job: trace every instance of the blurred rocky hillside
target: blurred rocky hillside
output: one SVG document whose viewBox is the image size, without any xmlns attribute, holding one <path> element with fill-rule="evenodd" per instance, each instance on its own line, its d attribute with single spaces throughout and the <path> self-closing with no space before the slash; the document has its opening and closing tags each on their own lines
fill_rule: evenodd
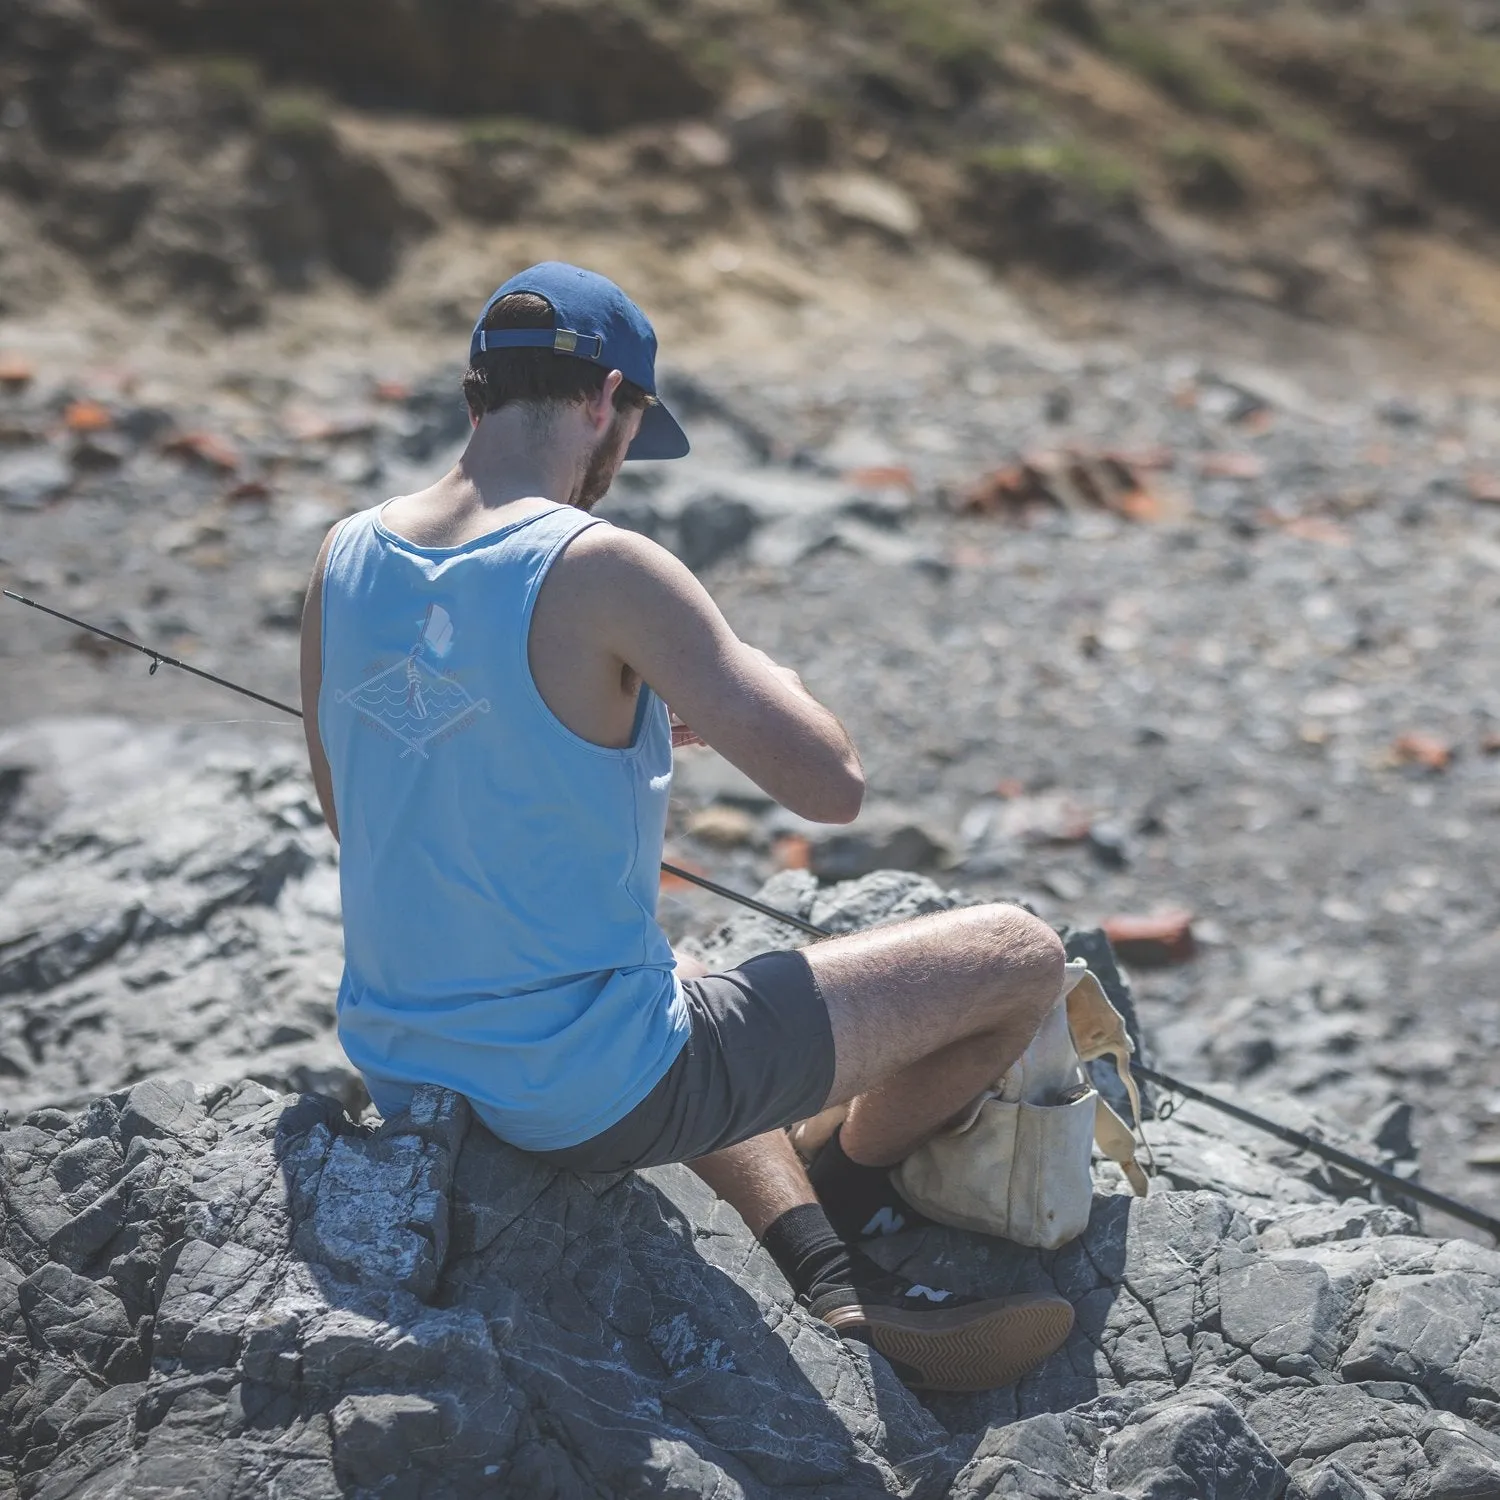
<svg viewBox="0 0 1500 1500">
<path fill-rule="evenodd" d="M 175 305 L 233 327 L 263 321 L 275 297 L 338 285 L 402 293 L 419 321 L 451 312 L 422 272 L 422 297 L 402 282 L 420 245 L 506 228 L 642 235 L 668 261 L 713 237 L 763 236 L 791 259 L 836 244 L 857 274 L 860 257 L 957 249 L 1022 280 L 1103 292 L 1164 285 L 1192 298 L 1254 303 L 1395 336 L 1500 329 L 1500 5 L 1493 0 L 1196 0 L 1190 4 L 1110 0 L 434 0 L 419 7 L 389 0 L 12 0 L 0 10 L 0 316 L 37 316 L 62 296 L 90 291 L 129 315 Z M 772 273 L 727 263 L 771 298 L 785 293 Z"/>
</svg>

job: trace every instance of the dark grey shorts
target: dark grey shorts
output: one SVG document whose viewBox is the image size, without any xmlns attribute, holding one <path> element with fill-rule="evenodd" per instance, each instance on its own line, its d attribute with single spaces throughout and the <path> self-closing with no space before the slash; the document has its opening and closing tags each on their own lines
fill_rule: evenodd
<svg viewBox="0 0 1500 1500">
<path fill-rule="evenodd" d="M 583 1144 L 534 1154 L 551 1165 L 579 1172 L 608 1172 L 690 1160 L 817 1113 L 824 1106 L 834 1078 L 834 1044 L 827 1008 L 809 965 L 799 951 L 785 950 L 758 955 L 735 969 L 681 982 L 692 1028 L 682 1051 L 650 1093 L 620 1121 Z"/>
</svg>

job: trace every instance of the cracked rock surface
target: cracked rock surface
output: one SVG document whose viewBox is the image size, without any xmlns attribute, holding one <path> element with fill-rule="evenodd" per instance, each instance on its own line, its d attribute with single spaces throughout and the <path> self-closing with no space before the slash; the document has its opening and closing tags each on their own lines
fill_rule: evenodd
<svg viewBox="0 0 1500 1500">
<path fill-rule="evenodd" d="M 308 789 L 294 761 L 90 725 L 5 741 L 0 761 L 20 767 L 6 820 L 0 1038 L 9 1058 L 0 1146 L 0 1498 L 300 1497 L 931 1496 L 1085 1500 L 1487 1500 L 1500 1492 L 1500 1255 L 1465 1241 L 1427 1239 L 1403 1206 L 1360 1197 L 1358 1184 L 1186 1107 L 1150 1128 L 1162 1170 L 1147 1200 L 1132 1198 L 1103 1164 L 1088 1232 L 1048 1254 L 940 1227 L 876 1243 L 882 1262 L 965 1291 L 1057 1290 L 1075 1304 L 1078 1326 L 1064 1348 L 1014 1388 L 977 1395 L 915 1395 L 878 1356 L 809 1318 L 736 1216 L 682 1166 L 608 1178 L 558 1174 L 489 1136 L 456 1095 L 421 1090 L 409 1114 L 381 1122 L 348 1087 L 325 1016 L 301 1012 L 312 1037 L 268 1041 L 300 1006 L 331 1003 L 339 955 L 330 847 L 308 820 Z M 916 876 L 885 871 L 831 889 L 790 871 L 763 894 L 839 929 L 968 900 Z M 725 960 L 786 940 L 747 915 L 701 937 L 701 952 Z M 1390 1119 L 1361 1142 L 1301 1108 L 1289 1120 L 1367 1154 L 1399 1145 Z M 94 1045 L 25 1046 L 71 1025 Z"/>
<path fill-rule="evenodd" d="M 357 1110 L 366 1100 L 331 1034 L 342 953 L 334 843 L 323 825 L 294 730 L 284 747 L 254 746 L 219 735 L 92 718 L 40 720 L 0 737 L 0 1107 L 16 1112 L 47 1105 L 76 1105 L 149 1076 L 176 1075 L 210 1085 L 255 1077 L 272 1086 L 327 1089 Z"/>
</svg>

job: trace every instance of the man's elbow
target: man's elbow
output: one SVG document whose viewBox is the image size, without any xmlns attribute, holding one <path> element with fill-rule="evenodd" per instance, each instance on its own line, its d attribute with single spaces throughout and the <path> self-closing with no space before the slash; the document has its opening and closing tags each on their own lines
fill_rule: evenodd
<svg viewBox="0 0 1500 1500">
<path fill-rule="evenodd" d="M 841 773 L 822 790 L 817 810 L 804 812 L 804 816 L 808 816 L 816 821 L 829 824 L 846 824 L 854 822 L 861 810 L 865 789 L 865 779 L 861 768 L 857 765 L 843 767 Z"/>
</svg>

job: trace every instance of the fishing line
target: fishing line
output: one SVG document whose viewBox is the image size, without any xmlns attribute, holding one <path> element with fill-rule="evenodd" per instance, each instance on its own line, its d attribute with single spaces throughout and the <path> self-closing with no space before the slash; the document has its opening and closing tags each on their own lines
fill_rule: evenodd
<svg viewBox="0 0 1500 1500">
<path fill-rule="evenodd" d="M 1136 1061 L 1132 1063 L 1133 1072 L 1164 1088 L 1274 1136 L 1393 1193 L 1441 1211 L 1486 1231 L 1500 1242 L 1500 1219 L 1414 1182 L 1314 1138 Z M 162 664 L 173 666 L 302 719 L 301 710 L 31 599 L 5 588 L 3 595 L 144 654 L 152 660 L 149 676 Z M 662 861 L 663 872 L 813 936 L 825 939 L 837 935 L 831 930 L 727 887 L 682 867 Z"/>
</svg>

